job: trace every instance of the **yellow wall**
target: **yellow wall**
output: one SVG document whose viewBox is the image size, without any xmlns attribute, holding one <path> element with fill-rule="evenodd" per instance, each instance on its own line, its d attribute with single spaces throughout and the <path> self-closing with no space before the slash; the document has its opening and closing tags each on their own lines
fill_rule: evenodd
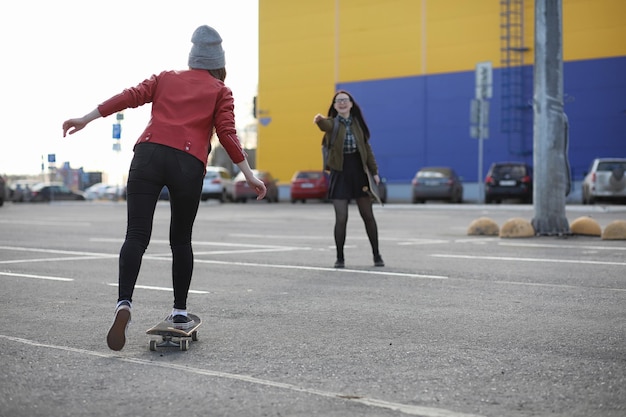
<svg viewBox="0 0 626 417">
<path fill-rule="evenodd" d="M 259 121 L 271 119 L 265 126 L 260 121 L 258 132 L 257 165 L 258 169 L 268 169 L 282 183 L 288 183 L 295 171 L 302 169 L 316 169 L 322 166 L 320 145 L 322 134 L 313 122 L 314 115 L 318 112 L 325 114 L 334 91 L 334 53 L 333 42 L 334 20 L 334 0 L 324 0 L 312 2 L 298 2 L 290 0 L 259 0 L 260 33 L 259 68 L 259 89 L 257 108 Z"/>
<path fill-rule="evenodd" d="M 421 11 L 422 1 L 390 0 L 383 2 L 379 0 L 338 1 L 337 17 L 338 21 L 336 39 L 338 62 L 338 81 L 350 81 L 411 76 L 422 73 L 422 27 L 420 23 L 423 15 Z"/>
<path fill-rule="evenodd" d="M 477 62 L 486 61 L 492 61 L 495 68 L 500 59 L 500 9 L 499 2 L 491 0 L 463 1 L 457 0 L 432 0 L 427 2 L 426 34 L 427 32 L 426 60 L 427 74 L 467 71 L 473 71 Z"/>
<path fill-rule="evenodd" d="M 495 0 L 321 0 L 317 1 L 259 0 L 259 91 L 257 105 L 259 120 L 257 158 L 257 168 L 270 170 L 283 183 L 288 183 L 294 172 L 300 169 L 318 169 L 321 165 L 321 133 L 311 121 L 316 113 L 326 114 L 337 83 L 467 71 L 473 71 L 477 62 L 491 61 L 496 70 L 500 65 L 500 2 Z M 626 0 L 563 0 L 564 60 L 591 59 L 626 55 Z M 534 44 L 534 1 L 525 0 L 524 30 L 525 44 L 529 49 L 524 58 L 524 64 L 532 64 Z"/>
<path fill-rule="evenodd" d="M 564 60 L 568 61 L 623 56 L 626 55 L 626 2 L 621 0 L 563 0 L 563 30 L 564 34 L 563 47 Z"/>
</svg>

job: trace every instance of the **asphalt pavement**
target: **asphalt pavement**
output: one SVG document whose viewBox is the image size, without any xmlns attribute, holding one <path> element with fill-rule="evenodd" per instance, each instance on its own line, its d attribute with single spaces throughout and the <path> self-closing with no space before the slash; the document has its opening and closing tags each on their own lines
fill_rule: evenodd
<svg viewBox="0 0 626 417">
<path fill-rule="evenodd" d="M 202 202 L 194 231 L 195 268 L 188 309 L 203 318 L 198 340 L 186 351 L 172 349 L 150 352 L 147 329 L 170 313 L 172 301 L 168 201 L 158 203 L 152 237 L 137 284 L 126 347 L 120 352 L 109 351 L 105 339 L 116 303 L 118 255 L 127 224 L 125 202 L 60 202 L 49 204 L 6 204 L 0 210 L 0 345 L 3 376 L 0 380 L 0 415 L 5 416 L 336 416 L 422 416 L 426 417 L 509 416 L 626 416 L 626 241 L 587 236 L 512 238 L 467 235 L 468 225 L 484 215 L 501 224 L 514 217 L 533 219 L 532 205 L 389 204 L 375 209 L 385 267 L 374 268 L 367 236 L 355 205 L 351 205 L 346 248 L 346 269 L 334 270 L 333 212 L 331 204 L 312 202 L 305 204 L 250 202 L 245 204 Z M 572 206 L 567 207 L 567 220 L 589 215 L 604 227 L 614 220 L 626 220 L 626 206 Z"/>
</svg>

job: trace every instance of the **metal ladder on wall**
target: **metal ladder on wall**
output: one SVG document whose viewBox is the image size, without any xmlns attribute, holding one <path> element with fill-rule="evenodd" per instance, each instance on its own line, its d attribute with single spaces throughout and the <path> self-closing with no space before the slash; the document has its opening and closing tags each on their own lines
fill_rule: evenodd
<svg viewBox="0 0 626 417">
<path fill-rule="evenodd" d="M 520 156 L 532 155 L 532 140 L 529 146 L 526 142 L 525 118 L 528 117 L 529 107 L 524 98 L 524 89 L 526 85 L 524 69 L 524 54 L 530 49 L 524 45 L 524 0 L 500 0 L 500 47 L 501 57 L 500 61 L 501 67 L 501 111 L 500 130 L 508 139 L 509 154 Z"/>
</svg>

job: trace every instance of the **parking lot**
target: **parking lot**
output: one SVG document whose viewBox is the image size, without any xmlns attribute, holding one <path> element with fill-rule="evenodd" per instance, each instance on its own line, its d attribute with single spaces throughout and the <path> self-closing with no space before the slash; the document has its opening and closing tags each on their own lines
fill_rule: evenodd
<svg viewBox="0 0 626 417">
<path fill-rule="evenodd" d="M 108 351 L 105 340 L 117 298 L 117 257 L 126 229 L 126 202 L 84 202 L 41 204 L 6 204 L 0 210 L 0 310 L 4 319 L 0 325 L 3 377 L 0 383 L 0 415 L 33 416 L 187 415 L 192 416 L 413 416 L 440 417 L 491 416 L 626 416 L 626 242 L 581 236 L 510 239 L 466 235 L 470 221 L 486 215 L 501 225 L 512 217 L 533 218 L 532 205 L 389 204 L 375 209 L 385 267 L 375 269 L 365 231 L 355 206 L 351 206 L 346 247 L 346 269 L 334 270 L 333 206 L 315 202 L 304 204 L 253 202 L 239 204 L 201 203 L 194 233 L 195 268 L 188 308 L 203 319 L 198 341 L 186 352 L 175 350 L 149 351 L 147 329 L 170 313 L 172 300 L 168 237 L 169 205 L 164 201 L 158 203 L 151 245 L 146 252 L 134 297 L 133 315 L 126 346 L 121 352 Z M 603 227 L 615 220 L 626 220 L 626 206 L 576 206 L 567 207 L 568 221 L 590 215 Z"/>
</svg>

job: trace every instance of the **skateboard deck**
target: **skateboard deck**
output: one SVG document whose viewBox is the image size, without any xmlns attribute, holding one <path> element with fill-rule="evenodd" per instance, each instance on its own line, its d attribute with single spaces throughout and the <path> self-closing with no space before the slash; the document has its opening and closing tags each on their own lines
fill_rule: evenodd
<svg viewBox="0 0 626 417">
<path fill-rule="evenodd" d="M 198 341 L 198 336 L 197 329 L 202 323 L 201 319 L 192 313 L 187 316 L 195 321 L 195 325 L 188 329 L 176 329 L 173 324 L 164 320 L 160 322 L 146 331 L 147 335 L 160 336 L 162 340 L 155 339 L 151 339 L 149 343 L 149 347 L 151 351 L 155 351 L 160 347 L 176 347 L 183 351 L 188 350 L 191 341 Z"/>
<path fill-rule="evenodd" d="M 379 195 L 379 187 L 376 183 L 373 177 L 373 176 L 365 166 L 365 171 L 367 175 L 368 182 L 368 186 L 364 187 L 363 186 L 363 191 L 368 192 L 372 198 L 373 200 L 382 205 L 383 205 Z"/>
</svg>

